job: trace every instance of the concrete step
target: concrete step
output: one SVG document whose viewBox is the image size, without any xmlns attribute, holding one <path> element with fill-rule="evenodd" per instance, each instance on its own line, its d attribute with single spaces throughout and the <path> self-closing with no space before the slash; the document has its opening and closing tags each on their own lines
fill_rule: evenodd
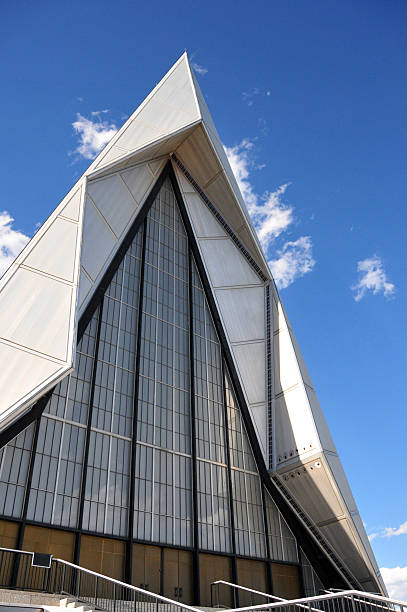
<svg viewBox="0 0 407 612">
<path fill-rule="evenodd" d="M 64 608 L 75 609 L 76 612 L 93 612 L 91 609 L 82 603 L 77 601 L 73 598 L 63 598 L 59 600 L 59 603 L 60 607 Z"/>
<path fill-rule="evenodd" d="M 22 591 L 11 589 L 0 589 L 0 603 L 5 604 L 32 604 L 38 606 L 44 605 L 53 606 L 59 606 L 60 602 L 61 596 L 57 594 L 51 594 L 33 591 Z"/>
</svg>

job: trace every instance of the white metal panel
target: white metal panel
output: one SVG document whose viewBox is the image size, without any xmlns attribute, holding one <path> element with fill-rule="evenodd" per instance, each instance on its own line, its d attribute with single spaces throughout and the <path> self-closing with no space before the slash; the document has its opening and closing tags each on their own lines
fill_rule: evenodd
<svg viewBox="0 0 407 612">
<path fill-rule="evenodd" d="M 336 453 L 337 451 L 321 407 L 318 400 L 315 390 L 307 385 L 305 385 L 305 389 L 311 411 L 312 417 L 313 418 L 320 442 L 322 448 L 327 451 Z"/>
<path fill-rule="evenodd" d="M 345 508 L 337 489 L 332 484 L 329 473 L 326 469 L 324 462 L 319 455 L 314 455 L 311 460 L 304 463 L 298 463 L 288 471 L 284 471 L 283 482 L 293 495 L 295 499 L 301 499 L 301 506 L 309 516 L 312 516 L 314 521 L 318 524 L 339 519 L 345 517 Z"/>
<path fill-rule="evenodd" d="M 319 528 L 323 534 L 331 544 L 348 567 L 352 570 L 354 574 L 362 584 L 371 580 L 371 576 L 366 565 L 362 548 L 359 542 L 354 538 L 353 525 L 349 520 L 343 519 L 343 520 L 319 526 Z"/>
<path fill-rule="evenodd" d="M 186 194 L 187 193 L 196 193 L 194 188 L 192 184 L 187 179 L 184 175 L 183 172 L 181 172 L 176 164 L 173 164 L 178 183 L 182 193 Z"/>
<path fill-rule="evenodd" d="M 193 131 L 177 149 L 176 154 L 184 163 L 202 189 L 205 189 L 209 182 L 213 180 L 221 171 L 220 165 L 209 144 L 201 125 L 199 128 Z"/>
<path fill-rule="evenodd" d="M 265 336 L 264 297 L 264 289 L 261 285 L 260 287 L 245 287 L 222 289 L 216 289 L 215 293 L 220 310 L 225 314 L 225 323 L 229 338 L 232 343 L 237 342 L 264 340 Z"/>
<path fill-rule="evenodd" d="M 122 234 L 137 206 L 135 201 L 118 174 L 94 181 L 89 181 L 88 186 L 88 193 L 92 200 L 118 238 Z M 87 238 L 85 233 L 85 240 Z"/>
<path fill-rule="evenodd" d="M 279 332 L 274 335 L 273 347 L 274 359 L 274 386 L 275 394 L 279 394 L 283 391 L 303 382 L 301 376 L 289 333 L 287 328 L 281 327 Z"/>
<path fill-rule="evenodd" d="M 81 306 L 83 302 L 87 296 L 92 286 L 92 282 L 90 281 L 85 273 L 83 267 L 81 270 L 78 297 L 78 306 Z"/>
<path fill-rule="evenodd" d="M 255 272 L 239 251 L 230 238 L 213 240 L 209 239 L 200 239 L 199 243 L 206 266 L 212 283 L 214 287 L 240 286 L 249 285 L 262 285 L 261 281 Z"/>
<path fill-rule="evenodd" d="M 106 165 L 120 159 L 128 154 L 128 150 L 122 147 L 117 146 L 113 146 L 110 148 L 108 143 L 106 150 L 102 151 L 100 155 L 100 162 L 98 165 L 98 167 Z"/>
<path fill-rule="evenodd" d="M 164 160 L 153 160 L 148 163 L 149 168 L 150 168 L 151 173 L 152 171 L 153 176 L 157 176 L 160 172 L 165 162 Z"/>
<path fill-rule="evenodd" d="M 358 512 L 357 514 L 352 515 L 352 519 L 359 536 L 363 544 L 363 548 L 368 557 L 369 562 L 371 565 L 381 585 L 384 590 L 386 589 L 376 560 L 369 540 L 362 520 Z"/>
<path fill-rule="evenodd" d="M 58 216 L 42 236 L 36 246 L 23 261 L 24 265 L 31 267 L 43 272 L 60 278 L 69 281 L 73 281 L 78 229 L 78 224 Z"/>
<path fill-rule="evenodd" d="M 105 165 L 112 161 L 113 150 L 118 148 L 128 152 L 142 148 L 155 141 L 171 134 L 201 119 L 200 112 L 197 104 L 186 54 L 183 54 L 128 120 L 111 142 L 90 167 L 90 172 Z"/>
<path fill-rule="evenodd" d="M 281 300 L 278 300 L 277 325 L 277 329 L 288 331 L 289 337 L 286 341 L 286 345 L 284 349 L 285 352 L 281 362 L 288 365 L 289 361 L 295 360 L 297 365 L 297 369 L 301 376 L 305 384 L 311 387 L 313 386 L 312 381 L 310 377 L 293 331 L 282 303 Z M 292 348 L 288 348 L 289 344 Z M 283 386 L 283 389 L 288 387 Z M 290 355 L 287 354 L 289 350 Z"/>
<path fill-rule="evenodd" d="M 260 404 L 250 404 L 249 409 L 252 420 L 263 455 L 266 459 L 267 447 L 267 433 L 268 429 L 267 416 L 267 408 L 265 403 Z"/>
<path fill-rule="evenodd" d="M 211 211 L 203 204 L 200 196 L 196 193 L 184 193 L 184 200 L 186 204 L 194 226 L 197 237 L 223 237 L 227 238 L 227 234 L 220 224 L 216 219 Z"/>
<path fill-rule="evenodd" d="M 81 196 L 81 189 L 79 188 L 69 200 L 67 204 L 62 209 L 60 215 L 68 218 L 75 221 L 79 221 L 80 212 Z"/>
<path fill-rule="evenodd" d="M 67 356 L 67 342 L 69 326 L 69 317 L 72 295 L 72 287 L 68 284 L 27 269 L 20 269 L 18 273 L 9 281 L 7 294 L 4 299 L 0 299 L 0 338 L 6 339 L 12 342 L 50 356 L 60 360 L 65 360 Z"/>
<path fill-rule="evenodd" d="M 157 140 L 167 134 L 157 125 L 150 125 L 144 121 L 144 117 L 143 116 L 137 117 L 130 123 L 118 142 L 120 148 L 128 152 L 141 148 Z M 98 167 L 106 163 L 104 158 L 103 161 Z"/>
<path fill-rule="evenodd" d="M 2 426 L 7 425 L 10 420 L 16 417 L 15 411 L 24 400 L 28 396 L 32 393 L 33 389 L 37 387 L 39 381 L 45 381 L 58 374 L 61 370 L 61 364 L 57 362 L 49 360 L 42 356 L 33 354 L 24 350 L 20 347 L 5 344 L 0 341 L 0 363 L 2 364 L 0 370 L 0 421 Z"/>
<path fill-rule="evenodd" d="M 143 164 L 122 172 L 121 174 L 122 178 L 127 186 L 133 197 L 138 204 L 142 201 L 147 191 L 149 191 L 155 179 L 154 178 L 148 168 L 148 164 Z"/>
<path fill-rule="evenodd" d="M 282 461 L 286 460 L 298 453 L 302 455 L 320 450 L 320 444 L 316 433 L 315 426 L 310 416 L 310 410 L 306 394 L 303 385 L 297 385 L 297 386 L 282 394 L 276 397 L 275 402 L 275 443 L 274 456 Z"/>
<path fill-rule="evenodd" d="M 238 369 L 245 389 L 247 394 L 249 403 L 260 403 L 265 401 L 265 342 L 255 342 L 253 343 L 246 343 L 233 346 L 233 351 Z"/>
<path fill-rule="evenodd" d="M 328 464 L 334 479 L 341 493 L 347 508 L 350 513 L 357 511 L 357 507 L 351 491 L 344 471 L 338 455 L 334 455 L 330 453 L 326 453 L 325 458 Z"/>
<path fill-rule="evenodd" d="M 116 238 L 112 231 L 97 211 L 95 207 L 88 198 L 86 202 L 84 225 L 81 263 L 90 277 L 95 280 L 113 249 L 116 242 Z"/>
</svg>

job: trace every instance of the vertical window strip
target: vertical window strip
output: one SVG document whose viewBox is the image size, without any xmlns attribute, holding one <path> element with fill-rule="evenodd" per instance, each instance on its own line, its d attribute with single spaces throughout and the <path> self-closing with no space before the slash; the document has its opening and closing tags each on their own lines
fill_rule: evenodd
<svg viewBox="0 0 407 612">
<path fill-rule="evenodd" d="M 238 532 L 236 553 L 256 557 L 266 557 L 266 551 L 261 488 L 261 480 L 258 472 L 248 437 L 242 418 L 241 412 L 234 393 L 229 373 L 225 370 L 226 401 L 227 401 L 230 457 L 232 476 L 232 486 L 236 519 L 235 528 Z"/>
<path fill-rule="evenodd" d="M 87 327 L 78 347 L 76 370 L 60 382 L 56 387 L 46 406 L 39 425 L 39 433 L 27 510 L 27 519 L 68 527 L 76 527 L 77 525 L 86 425 L 88 409 L 90 383 L 95 345 L 97 322 L 97 311 Z"/>
<path fill-rule="evenodd" d="M 96 376 L 84 505 L 83 524 L 84 529 L 109 535 L 126 536 L 128 522 L 131 439 L 133 409 L 134 375 L 136 352 L 136 337 L 142 229 L 140 229 L 133 240 L 106 291 L 103 303 L 101 328 Z"/>
<path fill-rule="evenodd" d="M 192 546 L 192 489 L 190 476 L 181 478 L 183 485 L 177 485 L 177 479 L 186 469 L 191 473 L 190 442 L 188 313 L 187 254 L 187 240 L 170 182 L 166 180 L 146 217 L 146 253 L 144 271 L 144 284 L 141 326 L 141 348 L 139 380 L 138 415 L 139 426 L 137 431 L 134 536 L 145 540 L 168 544 Z M 152 445 L 151 451 L 145 444 Z"/>
<path fill-rule="evenodd" d="M 35 427 L 35 423 L 33 423 L 19 434 L 11 441 L 0 450 L 0 514 L 14 518 L 21 518 L 23 509 L 28 474 Z"/>
<path fill-rule="evenodd" d="M 231 536 L 225 441 L 225 425 L 223 413 L 223 395 L 221 349 L 195 264 L 193 261 L 192 287 L 193 305 L 193 315 L 195 392 L 197 445 L 197 483 L 199 534 L 199 548 L 206 550 L 214 550 L 218 552 L 231 552 Z"/>
</svg>

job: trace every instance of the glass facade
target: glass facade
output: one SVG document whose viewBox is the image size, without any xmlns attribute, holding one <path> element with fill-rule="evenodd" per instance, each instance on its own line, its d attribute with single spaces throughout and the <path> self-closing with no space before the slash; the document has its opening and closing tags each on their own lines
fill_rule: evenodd
<svg viewBox="0 0 407 612">
<path fill-rule="evenodd" d="M 294 537 L 269 494 L 265 492 L 224 355 L 171 183 L 167 177 L 117 268 L 78 345 L 75 370 L 56 386 L 38 423 L 38 434 L 33 453 L 34 423 L 0 451 L 0 515 L 17 519 L 22 517 L 25 496 L 29 495 L 26 519 L 36 523 L 83 531 L 90 534 L 224 554 L 235 554 L 247 558 L 298 563 L 297 545 Z M 197 521 L 197 539 L 194 543 L 194 515 Z M 31 484 L 27 491 L 31 458 Z M 194 509 L 194 485 L 197 503 Z"/>
</svg>

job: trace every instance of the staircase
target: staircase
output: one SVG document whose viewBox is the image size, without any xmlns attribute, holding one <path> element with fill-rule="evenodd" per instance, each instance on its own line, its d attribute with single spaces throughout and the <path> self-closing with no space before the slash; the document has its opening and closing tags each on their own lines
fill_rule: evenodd
<svg viewBox="0 0 407 612">
<path fill-rule="evenodd" d="M 60 559 L 49 558 L 47 565 L 34 564 L 34 553 L 0 548 L 0 587 L 10 587 L 0 589 L 0 603 L 16 607 L 23 605 L 50 608 L 75 608 L 75 612 L 87 612 L 97 610 L 108 612 L 201 612 L 203 608 L 193 607 L 97 573 Z M 286 600 L 245 587 L 222 581 L 217 581 L 211 586 L 219 588 L 220 583 L 252 595 L 255 602 L 259 596 L 265 598 L 265 603 L 238 608 L 229 608 L 227 612 L 407 612 L 407 603 L 357 590 L 330 592 L 314 597 Z M 218 607 L 223 607 L 218 594 L 216 602 Z"/>
</svg>

